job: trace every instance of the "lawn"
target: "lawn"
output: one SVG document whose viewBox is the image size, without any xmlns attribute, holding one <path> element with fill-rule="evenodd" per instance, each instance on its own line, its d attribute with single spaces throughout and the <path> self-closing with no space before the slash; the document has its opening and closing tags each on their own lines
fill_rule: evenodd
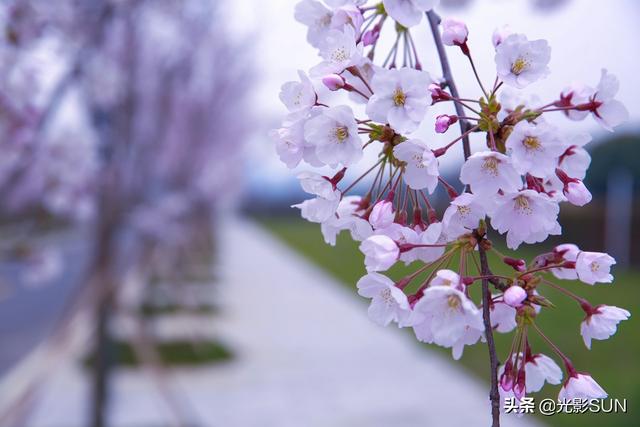
<svg viewBox="0 0 640 427">
<path fill-rule="evenodd" d="M 577 303 L 551 288 L 543 288 L 542 292 L 556 307 L 543 310 L 537 321 L 542 330 L 553 340 L 574 363 L 578 371 L 588 371 L 609 394 L 610 398 L 627 399 L 627 414 L 566 414 L 543 417 L 547 424 L 563 427 L 580 425 L 586 427 L 605 425 L 609 427 L 621 427 L 640 426 L 640 366 L 637 362 L 640 351 L 640 324 L 636 311 L 637 303 L 640 299 L 640 273 L 636 271 L 623 272 L 613 270 L 616 278 L 614 285 L 589 286 L 578 282 L 561 282 L 570 290 L 586 298 L 594 304 L 604 304 L 620 306 L 632 311 L 632 318 L 621 324 L 617 334 L 609 340 L 593 342 L 591 352 L 586 348 L 579 333 L 579 325 L 584 315 Z M 288 217 L 284 218 L 262 218 L 258 221 L 275 235 L 304 256 L 333 275 L 348 287 L 354 289 L 357 281 L 365 273 L 362 254 L 358 251 L 358 243 L 352 241 L 347 233 L 341 233 L 335 248 L 324 244 L 319 225 Z M 485 345 L 477 345 L 466 349 L 460 363 L 473 374 L 488 380 L 488 357 Z M 496 340 L 500 357 L 506 357 L 513 334 L 497 334 Z M 554 357 L 553 353 L 539 337 L 530 332 L 533 350 Z M 537 400 L 547 397 L 556 398 L 560 386 L 545 385 L 542 392 L 535 396 Z M 389 273 L 394 278 L 401 277 L 405 271 L 415 271 L 410 267 L 396 266 Z M 519 253 L 527 257 L 540 251 L 528 246 Z M 508 273 L 508 269 L 491 264 L 495 273 Z M 450 349 L 443 349 L 433 344 L 427 347 L 450 353 Z M 363 313 L 367 300 L 363 299 Z"/>
</svg>

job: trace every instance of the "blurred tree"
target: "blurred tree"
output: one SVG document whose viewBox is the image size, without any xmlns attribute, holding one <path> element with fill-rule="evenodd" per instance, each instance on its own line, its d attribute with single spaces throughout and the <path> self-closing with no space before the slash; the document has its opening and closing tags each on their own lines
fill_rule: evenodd
<svg viewBox="0 0 640 427">
<path fill-rule="evenodd" d="M 29 233 L 17 233 L 13 240 L 3 246 L 1 254 L 6 258 L 32 253 L 13 249 L 30 245 L 36 225 L 47 223 L 89 227 L 93 246 L 88 267 L 87 283 L 72 312 L 88 305 L 93 307 L 96 328 L 92 425 L 97 427 L 106 425 L 112 342 L 110 324 L 124 279 L 134 272 L 145 287 L 156 273 L 169 270 L 183 276 L 192 265 L 176 255 L 203 247 L 212 255 L 211 227 L 221 199 L 233 192 L 239 172 L 235 161 L 246 133 L 248 78 L 246 50 L 232 40 L 224 25 L 222 11 L 209 0 L 65 0 L 53 3 L 46 0 L 13 0 L 0 5 L 0 145 L 4 157 L 0 164 L 0 192 L 3 196 L 0 211 L 4 224 L 26 226 Z M 137 349 L 149 356 L 148 345 Z"/>
</svg>

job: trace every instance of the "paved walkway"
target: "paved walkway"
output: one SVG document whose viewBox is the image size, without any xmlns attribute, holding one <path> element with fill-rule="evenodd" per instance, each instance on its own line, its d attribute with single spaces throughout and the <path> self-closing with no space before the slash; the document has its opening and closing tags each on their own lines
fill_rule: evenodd
<svg viewBox="0 0 640 427">
<path fill-rule="evenodd" d="M 217 315 L 213 333 L 227 343 L 238 356 L 233 362 L 215 367 L 175 371 L 171 375 L 172 388 L 193 425 L 231 427 L 358 427 L 489 426 L 489 409 L 486 387 L 466 374 L 457 363 L 439 353 L 426 351 L 415 344 L 411 336 L 396 329 L 379 327 L 367 320 L 365 304 L 333 279 L 295 254 L 254 224 L 235 221 L 223 222 L 221 306 L 224 310 Z M 35 412 L 28 423 L 29 427 L 85 427 L 86 421 L 88 387 L 77 365 L 70 361 L 59 369 L 43 389 Z M 167 425 L 169 414 L 151 380 L 142 372 L 122 371 L 116 375 L 111 425 L 118 427 Z M 509 417 L 504 418 L 503 426 L 534 426 L 532 419 Z"/>
</svg>

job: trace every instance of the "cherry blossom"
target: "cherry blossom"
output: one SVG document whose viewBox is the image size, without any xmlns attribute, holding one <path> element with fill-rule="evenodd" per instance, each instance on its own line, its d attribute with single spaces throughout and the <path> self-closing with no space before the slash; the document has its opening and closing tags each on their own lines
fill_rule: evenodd
<svg viewBox="0 0 640 427">
<path fill-rule="evenodd" d="M 291 81 L 283 84 L 279 95 L 281 100 L 290 112 L 296 112 L 310 109 L 316 103 L 316 93 L 310 80 L 303 71 L 299 70 L 298 73 L 300 78 L 300 82 Z"/>
<path fill-rule="evenodd" d="M 315 117 L 307 121 L 304 127 L 304 135 L 306 140 L 315 147 L 315 153 L 320 161 L 333 166 L 340 164 L 348 166 L 358 161 L 362 156 L 362 143 L 357 132 L 357 125 L 351 108 L 347 106 L 337 106 L 324 109 Z"/>
<path fill-rule="evenodd" d="M 406 252 L 401 255 L 401 259 L 407 263 L 417 260 L 427 263 L 435 260 L 442 256 L 445 250 L 444 246 L 427 246 L 423 247 L 418 247 Z M 416 238 L 414 242 L 408 242 L 420 245 L 434 245 L 446 243 L 446 237 L 443 231 L 443 224 L 440 222 L 434 222 L 421 232 L 416 234 Z"/>
<path fill-rule="evenodd" d="M 312 46 L 318 47 L 331 27 L 331 23 L 333 16 L 333 12 L 319 1 L 313 0 L 302 0 L 295 6 L 295 19 L 300 22 L 308 26 L 307 39 Z"/>
<path fill-rule="evenodd" d="M 522 185 L 522 180 L 520 176 L 516 171 L 511 160 L 508 156 L 497 152 L 484 151 L 475 153 L 469 157 L 461 169 L 460 175 L 460 179 L 462 183 L 469 185 L 473 193 L 482 196 L 487 196 L 496 194 L 500 190 L 509 193 L 518 191 Z"/>
<path fill-rule="evenodd" d="M 629 114 L 625 106 L 619 101 L 614 98 L 619 89 L 619 80 L 604 68 L 601 72 L 601 79 L 595 90 L 595 93 L 592 98 L 592 102 L 594 105 L 593 112 L 595 120 L 607 130 L 611 131 L 620 124 L 628 120 Z"/>
<path fill-rule="evenodd" d="M 544 77 L 549 73 L 548 65 L 550 58 L 550 54 L 551 50 L 546 40 L 539 40 L 529 41 L 526 36 L 519 34 L 511 34 L 502 40 L 496 47 L 496 54 L 495 59 L 497 66 L 497 72 L 499 76 L 505 84 L 519 88 L 523 88 Z"/>
<path fill-rule="evenodd" d="M 554 385 L 560 384 L 563 376 L 560 367 L 549 357 L 543 354 L 535 354 L 527 358 L 525 365 L 526 381 L 526 388 L 527 392 L 537 392 L 541 390 L 545 382 Z"/>
<path fill-rule="evenodd" d="M 361 217 L 362 213 L 360 206 L 362 202 L 362 198 L 358 196 L 347 196 L 342 198 L 339 203 L 335 215 L 330 216 L 328 219 L 321 223 L 321 230 L 326 243 L 335 246 L 337 235 L 344 230 L 349 230 L 353 239 L 360 242 L 370 236 L 373 232 L 372 228 L 368 221 Z"/>
<path fill-rule="evenodd" d="M 559 206 L 545 195 L 532 190 L 523 190 L 519 192 L 499 197 L 497 207 L 491 216 L 492 220 L 492 226 L 501 233 L 507 233 L 507 244 L 509 248 L 516 249 L 523 242 L 534 243 L 544 240 L 549 234 L 560 234 L 560 227 L 557 221 Z"/>
<path fill-rule="evenodd" d="M 512 159 L 515 168 L 519 173 L 524 174 L 529 173 L 537 177 L 543 177 L 553 173 L 555 169 L 555 160 L 564 152 L 566 148 L 563 142 L 558 136 L 558 132 L 556 128 L 546 123 L 533 124 L 525 121 L 520 121 L 513 129 L 506 142 L 507 151 Z"/>
<path fill-rule="evenodd" d="M 435 7 L 439 2 L 439 0 L 383 0 L 383 4 L 386 12 L 394 19 L 405 27 L 411 27 L 419 24 L 424 13 L 425 12 Z"/>
<path fill-rule="evenodd" d="M 561 93 L 559 102 L 556 103 L 556 106 L 567 107 L 573 106 L 574 107 L 588 102 L 594 93 L 593 89 L 581 83 L 572 83 L 571 85 L 564 88 Z M 586 110 L 574 109 L 568 109 L 563 112 L 570 119 L 576 121 L 583 120 L 590 113 Z"/>
<path fill-rule="evenodd" d="M 475 304 L 461 291 L 453 286 L 431 286 L 424 291 L 424 296 L 413 306 L 414 317 L 412 321 L 414 331 L 418 340 L 439 345 L 445 347 L 451 347 L 462 344 L 467 341 L 476 342 L 480 337 L 484 329 L 480 312 Z M 471 339 L 466 338 L 469 333 Z"/>
<path fill-rule="evenodd" d="M 362 52 L 362 45 L 356 45 L 356 38 L 354 30 L 351 26 L 346 26 L 343 31 L 337 30 L 329 30 L 326 36 L 320 42 L 319 48 L 323 62 L 310 69 L 310 75 L 318 77 L 333 73 L 340 74 L 346 69 L 352 66 L 357 66 L 363 61 Z"/>
<path fill-rule="evenodd" d="M 568 176 L 579 179 L 584 179 L 588 168 L 591 162 L 591 158 L 588 152 L 582 147 L 591 141 L 591 135 L 583 133 L 579 133 L 566 137 L 565 139 L 567 147 L 565 151 L 560 157 L 558 161 L 558 167 L 562 169 Z"/>
<path fill-rule="evenodd" d="M 503 302 L 497 301 L 491 307 L 491 322 L 493 328 L 500 333 L 507 333 L 512 331 L 516 326 L 516 310 L 512 307 Z"/>
<path fill-rule="evenodd" d="M 316 158 L 315 148 L 305 140 L 304 127 L 307 121 L 307 112 L 292 113 L 284 118 L 281 128 L 270 131 L 270 137 L 276 141 L 276 151 L 281 161 L 286 164 L 288 168 L 295 168 L 303 160 L 313 166 L 321 166 L 324 164 Z M 317 115 L 317 111 L 311 113 L 313 117 Z"/>
<path fill-rule="evenodd" d="M 358 294 L 367 298 L 371 298 L 371 303 L 368 310 L 369 318 L 374 322 L 382 326 L 386 326 L 393 321 L 399 323 L 408 318 L 410 311 L 408 300 L 403 291 L 396 287 L 394 282 L 382 274 L 370 272 L 359 280 L 357 284 Z"/>
<path fill-rule="evenodd" d="M 456 272 L 447 269 L 443 269 L 436 272 L 436 274 L 429 284 L 432 286 L 451 286 L 458 289 L 462 289 L 462 284 L 460 276 Z"/>
<path fill-rule="evenodd" d="M 478 196 L 468 193 L 464 193 L 452 200 L 449 206 L 445 211 L 443 217 L 444 227 L 448 236 L 452 237 L 467 233 L 476 228 L 480 220 L 484 218 L 486 214 L 484 204 L 477 200 Z"/>
<path fill-rule="evenodd" d="M 326 199 L 321 197 L 318 197 L 306 200 L 298 204 L 292 205 L 292 207 L 300 209 L 302 218 L 303 218 L 311 222 L 321 223 L 329 219 L 336 212 L 339 202 L 339 198 Z"/>
<path fill-rule="evenodd" d="M 365 256 L 365 265 L 368 272 L 383 271 L 388 269 L 397 262 L 400 255 L 398 246 L 394 240 L 385 235 L 373 235 L 364 240 L 360 245 L 360 249 Z"/>
<path fill-rule="evenodd" d="M 581 251 L 577 256 L 576 261 L 576 270 L 579 281 L 592 285 L 596 283 L 610 283 L 613 281 L 613 277 L 610 273 L 610 267 L 616 263 L 614 258 L 605 253 Z"/>
<path fill-rule="evenodd" d="M 565 382 L 562 387 L 557 398 L 561 401 L 566 401 L 574 399 L 599 399 L 606 398 L 608 395 L 604 389 L 587 373 L 581 373 L 573 372 Z"/>
<path fill-rule="evenodd" d="M 406 163 L 404 176 L 404 180 L 410 188 L 418 190 L 426 188 L 429 193 L 433 193 L 438 183 L 438 179 L 439 173 L 437 160 L 431 149 L 423 142 L 417 139 L 412 139 L 403 142 L 394 148 L 393 153 L 396 158 Z"/>
<path fill-rule="evenodd" d="M 394 130 L 402 133 L 415 131 L 424 117 L 430 102 L 430 96 L 427 90 L 432 81 L 427 72 L 408 68 L 387 70 L 380 70 L 374 75 L 371 84 L 374 93 L 368 101 L 366 112 L 372 119 L 384 123 L 389 123 Z"/>
<path fill-rule="evenodd" d="M 297 175 L 297 177 L 304 191 L 310 194 L 315 195 L 328 200 L 337 200 L 340 196 L 340 191 L 335 190 L 334 186 L 328 178 L 317 173 L 311 172 L 302 172 Z"/>
<path fill-rule="evenodd" d="M 588 314 L 581 324 L 580 332 L 587 348 L 591 349 L 591 339 L 603 340 L 607 339 L 616 333 L 618 323 L 629 318 L 631 314 L 627 310 L 613 306 L 601 305 L 594 308 L 592 312 Z"/>
</svg>

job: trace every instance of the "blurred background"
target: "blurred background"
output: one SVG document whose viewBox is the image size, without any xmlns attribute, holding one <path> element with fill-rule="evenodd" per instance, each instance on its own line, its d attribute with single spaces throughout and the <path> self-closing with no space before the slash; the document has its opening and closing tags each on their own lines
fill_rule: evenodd
<svg viewBox="0 0 640 427">
<path fill-rule="evenodd" d="M 367 426 L 486 425 L 487 350 L 481 345 L 468 349 L 460 362 L 452 362 L 448 350 L 417 344 L 409 331 L 379 328 L 366 319 L 366 305 L 353 290 L 365 270 L 356 244 L 342 234 L 335 249 L 324 244 L 318 225 L 302 222 L 290 205 L 304 199 L 294 173 L 279 161 L 268 131 L 279 126 L 285 110 L 278 100 L 280 85 L 318 62 L 315 50 L 306 43 L 306 28 L 292 18 L 296 0 L 59 0 L 7 0 L 0 3 L 0 409 L 0 426 L 57 427 L 94 426 Z M 551 101 L 572 81 L 595 86 L 604 66 L 621 80 L 618 98 L 629 108 L 631 120 L 611 135 L 593 121 L 569 122 L 557 117 L 566 130 L 590 132 L 594 139 L 587 147 L 592 159 L 586 182 L 595 199 L 584 208 L 562 207 L 563 240 L 596 251 L 607 251 L 617 259 L 615 285 L 567 285 L 593 302 L 623 306 L 633 313 L 611 340 L 595 342 L 592 352 L 585 349 L 578 331 L 582 312 L 559 294 L 548 293 L 555 306 L 539 322 L 581 370 L 589 371 L 613 398 L 627 399 L 628 414 L 572 414 L 539 418 L 505 418 L 505 425 L 640 426 L 640 370 L 638 363 L 640 325 L 634 314 L 640 298 L 640 208 L 637 195 L 640 190 L 640 64 L 636 46 L 640 36 L 640 3 L 634 0 L 526 0 L 440 0 L 439 15 L 464 19 L 470 30 L 470 45 L 480 76 L 491 81 L 495 75 L 491 32 L 504 23 L 532 38 L 546 38 L 552 47 L 551 75 L 527 90 L 527 94 Z M 465 58 L 452 48 L 448 53 L 461 94 L 471 98 L 480 96 Z M 434 47 L 424 22 L 413 33 L 425 70 L 440 78 Z M 417 134 L 438 146 L 447 141 L 430 130 L 435 116 L 447 110 L 436 105 Z M 448 156 L 442 173 L 454 174 L 463 156 Z M 498 337 L 501 354 L 507 352 L 511 337 Z M 555 396 L 559 387 L 546 387 L 540 397 Z M 531 256 L 542 248 L 528 247 L 520 253 Z M 535 349 L 549 354 L 543 343 L 534 341 Z M 547 248 L 562 241 L 549 239 Z"/>
</svg>

